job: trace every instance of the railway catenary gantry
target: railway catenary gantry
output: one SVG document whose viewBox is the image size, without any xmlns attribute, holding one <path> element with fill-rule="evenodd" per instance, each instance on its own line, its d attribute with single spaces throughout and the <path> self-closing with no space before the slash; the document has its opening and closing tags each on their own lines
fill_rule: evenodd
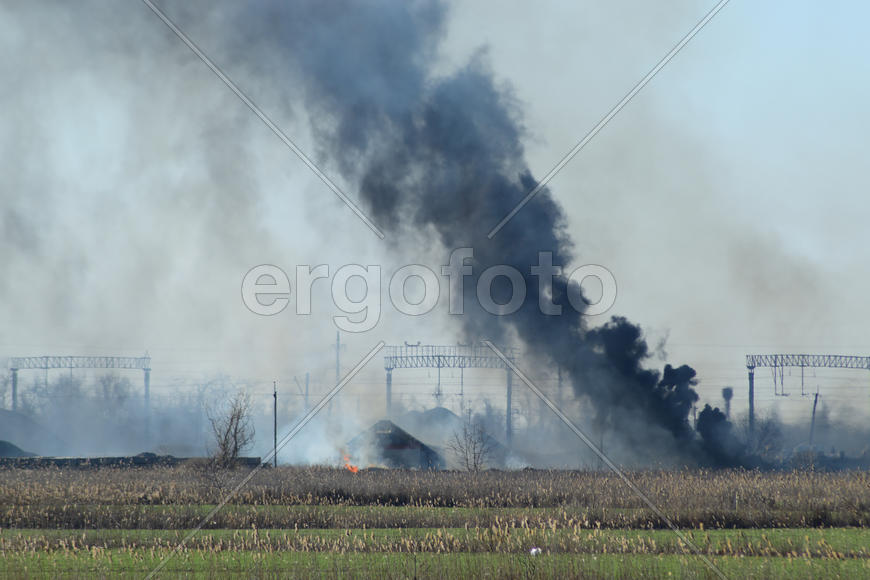
<svg viewBox="0 0 870 580">
<path fill-rule="evenodd" d="M 51 369 L 105 369 L 142 370 L 144 374 L 144 399 L 146 418 L 146 431 L 148 427 L 148 419 L 150 415 L 150 385 L 151 357 L 147 353 L 142 357 L 86 356 L 43 356 L 13 357 L 9 359 L 9 368 L 11 372 L 12 388 L 12 410 L 17 411 L 18 371 L 31 369 L 47 371 Z"/>
<path fill-rule="evenodd" d="M 9 368 L 14 370 L 33 369 L 75 369 L 80 368 L 129 369 L 150 370 L 151 357 L 147 355 L 143 357 L 81 356 L 50 356 L 14 357 L 9 359 Z"/>
<path fill-rule="evenodd" d="M 804 394 L 804 368 L 838 368 L 847 369 L 870 370 L 870 357 L 864 356 L 817 354 L 768 354 L 752 355 L 746 355 L 746 366 L 748 371 L 749 391 L 749 428 L 751 433 L 754 429 L 754 377 L 755 369 L 760 367 L 771 368 L 773 375 L 774 389 L 778 378 L 780 385 L 780 392 L 774 394 L 785 396 L 784 387 L 784 368 L 800 368 L 802 394 Z"/>
<path fill-rule="evenodd" d="M 467 345 L 426 345 L 405 343 L 405 345 L 384 347 L 384 365 L 386 373 L 386 411 L 388 419 L 392 417 L 392 373 L 394 369 L 438 368 L 437 386 L 435 394 L 436 400 L 440 406 L 442 396 L 440 372 L 442 368 L 459 368 L 461 372 L 460 377 L 460 387 L 464 393 L 464 368 L 499 369 L 506 369 L 506 443 L 510 446 L 512 435 L 512 371 L 508 365 L 489 348 L 485 346 Z M 516 348 L 499 349 L 512 361 L 520 354 Z"/>
</svg>

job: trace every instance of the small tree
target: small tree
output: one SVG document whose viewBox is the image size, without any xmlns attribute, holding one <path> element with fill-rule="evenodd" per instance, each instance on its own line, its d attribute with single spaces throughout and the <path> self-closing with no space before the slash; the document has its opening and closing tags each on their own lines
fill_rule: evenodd
<svg viewBox="0 0 870 580">
<path fill-rule="evenodd" d="M 747 452 L 760 457 L 768 461 L 776 461 L 782 453 L 785 442 L 780 422 L 775 415 L 762 416 L 755 418 L 754 432 L 750 432 L 749 428 L 748 415 L 743 415 L 738 422 L 738 433 L 746 443 Z"/>
<path fill-rule="evenodd" d="M 468 471 L 477 472 L 484 468 L 495 449 L 495 441 L 487 434 L 480 421 L 472 421 L 470 419 L 463 422 L 462 428 L 454 433 L 446 445 L 457 458 L 461 465 Z"/>
<path fill-rule="evenodd" d="M 212 428 L 215 446 L 212 454 L 212 458 L 217 466 L 225 468 L 234 465 L 236 459 L 253 443 L 255 432 L 251 417 L 251 404 L 250 397 L 239 391 L 230 401 L 226 408 L 222 412 L 208 411 L 208 418 Z"/>
</svg>

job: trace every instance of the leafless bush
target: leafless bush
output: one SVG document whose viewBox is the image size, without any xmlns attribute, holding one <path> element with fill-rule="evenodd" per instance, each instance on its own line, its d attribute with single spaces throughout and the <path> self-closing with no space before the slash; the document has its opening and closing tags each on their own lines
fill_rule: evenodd
<svg viewBox="0 0 870 580">
<path fill-rule="evenodd" d="M 487 462 L 491 457 L 495 449 L 495 442 L 486 432 L 479 421 L 465 420 L 460 430 L 454 432 L 447 446 L 456 457 L 465 470 L 473 472 L 479 471 L 485 467 Z"/>
<path fill-rule="evenodd" d="M 775 462 L 779 459 L 783 452 L 784 439 L 780 421 L 774 416 L 761 416 L 756 418 L 753 431 L 750 431 L 749 426 L 748 416 L 744 415 L 737 422 L 737 431 L 742 440 L 746 442 L 746 449 L 749 454 L 758 456 L 767 461 Z"/>
<path fill-rule="evenodd" d="M 216 466 L 226 468 L 235 465 L 236 460 L 253 443 L 255 431 L 253 426 L 250 397 L 239 391 L 228 403 L 223 410 L 211 410 L 207 412 L 214 439 L 214 446 L 211 456 Z"/>
</svg>

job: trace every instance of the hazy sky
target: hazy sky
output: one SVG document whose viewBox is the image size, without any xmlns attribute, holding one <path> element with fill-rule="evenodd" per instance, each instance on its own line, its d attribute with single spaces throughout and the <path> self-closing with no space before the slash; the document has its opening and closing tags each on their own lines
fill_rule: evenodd
<svg viewBox="0 0 870 580">
<path fill-rule="evenodd" d="M 240 302 L 240 283 L 248 268 L 270 262 L 292 272 L 298 264 L 381 264 L 385 272 L 404 262 L 444 263 L 448 255 L 440 248 L 413 249 L 378 240 L 142 3 L 0 3 L 0 106 L 0 229 L 0 356 L 55 354 L 152 354 L 157 396 L 178 378 L 225 372 L 265 385 L 311 371 L 324 387 L 333 376 L 334 309 L 323 296 L 315 297 L 312 316 L 255 317 Z M 772 352 L 870 354 L 867 214 L 864 138 L 870 126 L 869 41 L 864 29 L 870 10 L 866 3 L 744 2 L 734 0 L 550 183 L 553 196 L 564 205 L 579 264 L 598 263 L 613 271 L 620 293 L 610 314 L 623 314 L 644 327 L 653 343 L 666 336 L 668 361 L 698 368 L 702 401 L 718 403 L 721 386 L 735 385 L 735 410 L 745 408 L 744 354 Z M 525 154 L 536 177 L 544 175 L 713 6 L 713 2 L 520 3 L 453 3 L 431 74 L 447 74 L 483 51 L 500 83 L 513 90 L 527 134 Z M 159 3 L 305 151 L 317 159 L 318 146 L 292 80 L 274 60 L 248 65 L 229 41 L 217 6 Z M 380 324 L 368 333 L 346 336 L 345 369 L 377 342 L 453 343 L 455 327 L 440 308 L 419 320 L 395 314 L 384 305 Z M 808 388 L 820 387 L 825 402 L 870 409 L 869 377 L 860 372 L 820 371 L 806 377 Z M 383 370 L 378 357 L 348 392 L 380 401 Z M 774 401 L 788 415 L 809 413 L 809 400 L 794 396 Z M 760 370 L 758 398 L 763 409 L 774 403 L 770 379 Z M 426 393 L 432 377 L 421 373 L 400 388 Z M 327 159 L 326 172 L 345 186 Z M 786 389 L 800 389 L 793 375 Z"/>
</svg>

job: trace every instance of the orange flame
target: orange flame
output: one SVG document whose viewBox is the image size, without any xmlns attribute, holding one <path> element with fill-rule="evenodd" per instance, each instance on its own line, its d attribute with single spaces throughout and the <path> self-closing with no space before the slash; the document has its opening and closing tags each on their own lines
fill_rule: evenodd
<svg viewBox="0 0 870 580">
<path fill-rule="evenodd" d="M 350 462 L 350 458 L 348 455 L 344 455 L 343 458 L 345 464 L 345 468 L 352 473 L 357 473 L 359 470 L 358 466 L 352 465 Z"/>
</svg>

